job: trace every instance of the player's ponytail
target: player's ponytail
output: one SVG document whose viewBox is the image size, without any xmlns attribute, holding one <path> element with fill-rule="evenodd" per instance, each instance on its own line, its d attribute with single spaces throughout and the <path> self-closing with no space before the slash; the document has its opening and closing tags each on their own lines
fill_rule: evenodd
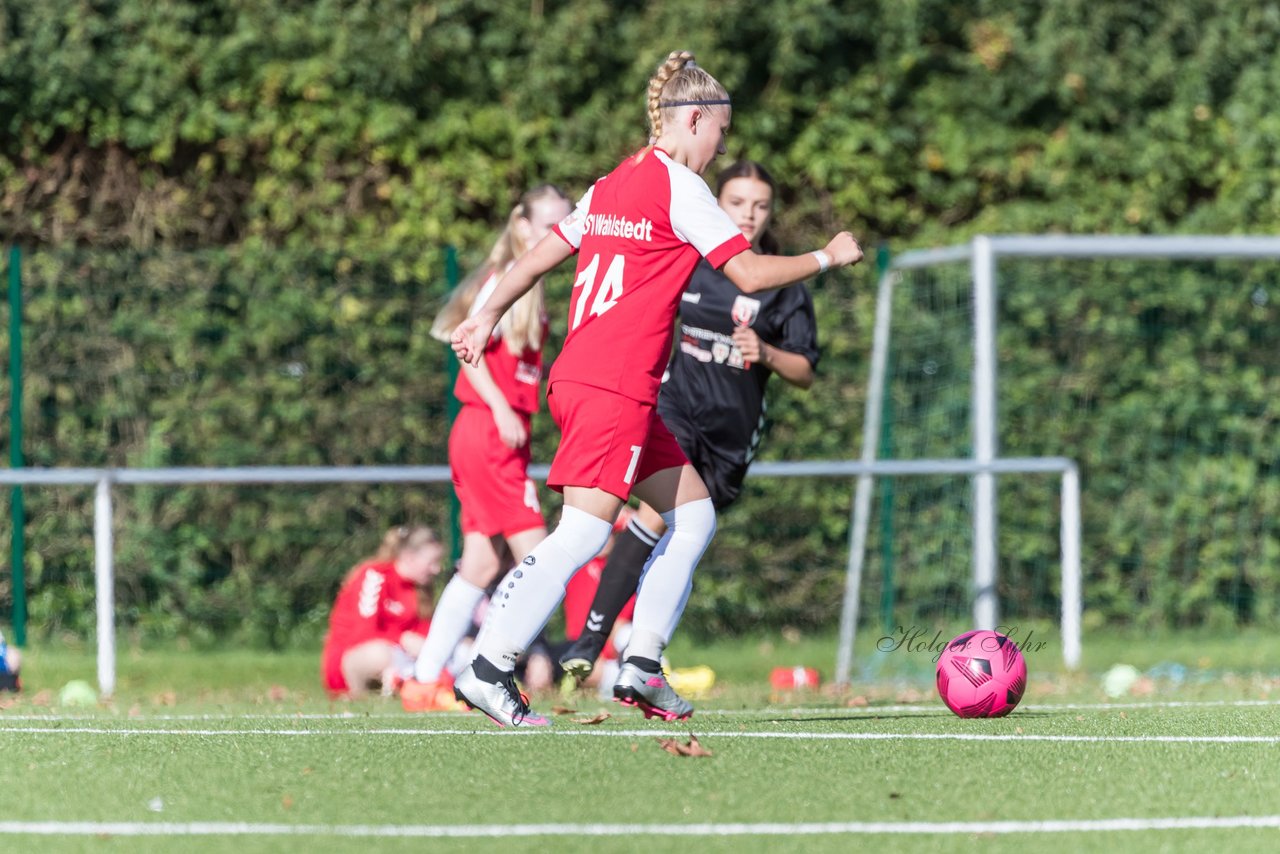
<svg viewBox="0 0 1280 854">
<path fill-rule="evenodd" d="M 500 322 L 501 332 L 510 350 L 518 355 L 525 350 L 541 350 L 546 324 L 546 313 L 543 284 L 540 278 L 535 286 L 519 298 L 511 307 Z M 496 269 L 505 270 L 507 265 L 531 249 L 520 237 L 516 224 L 518 218 L 531 219 L 533 214 L 533 206 L 545 199 L 571 201 L 558 186 L 549 183 L 536 186 L 525 193 L 509 218 L 505 233 L 510 235 L 510 255 Z"/>
<path fill-rule="evenodd" d="M 696 64 L 694 55 L 687 51 L 672 51 L 659 67 L 649 82 L 647 97 L 647 109 L 650 128 L 650 144 L 662 136 L 664 123 L 679 107 L 697 104 L 722 104 L 728 107 L 729 97 L 727 91 L 714 77 Z"/>
<path fill-rule="evenodd" d="M 529 219 L 533 205 L 545 198 L 569 199 L 564 192 L 554 184 L 542 184 L 528 190 L 509 214 L 504 228 L 493 244 L 484 263 L 473 271 L 457 286 L 433 321 L 429 334 L 439 341 L 448 342 L 454 329 L 468 317 L 477 295 L 491 275 L 502 275 L 513 262 L 531 248 L 521 240 L 516 224 L 519 219 Z M 541 349 L 545 311 L 541 283 L 516 301 L 500 322 L 500 331 L 515 354 L 527 349 Z"/>
</svg>

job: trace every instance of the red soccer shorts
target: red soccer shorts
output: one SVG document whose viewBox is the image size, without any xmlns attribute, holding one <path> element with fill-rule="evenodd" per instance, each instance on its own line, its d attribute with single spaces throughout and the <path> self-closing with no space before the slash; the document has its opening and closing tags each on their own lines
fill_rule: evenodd
<svg viewBox="0 0 1280 854">
<path fill-rule="evenodd" d="M 561 492 L 565 486 L 596 487 L 627 501 L 634 485 L 665 469 L 688 465 L 688 459 L 652 404 L 641 402 L 613 392 L 570 381 L 556 382 L 548 394 L 549 409 L 563 435 L 552 464 L 547 483 L 550 488 Z"/>
<path fill-rule="evenodd" d="M 490 537 L 500 535 L 507 537 L 528 530 L 545 526 L 538 499 L 536 486 L 527 473 L 530 457 L 529 444 L 514 450 L 503 445 L 488 407 L 463 406 L 453 425 L 449 440 L 449 457 L 453 484 L 461 505 L 461 527 L 464 534 L 477 533 Z"/>
</svg>

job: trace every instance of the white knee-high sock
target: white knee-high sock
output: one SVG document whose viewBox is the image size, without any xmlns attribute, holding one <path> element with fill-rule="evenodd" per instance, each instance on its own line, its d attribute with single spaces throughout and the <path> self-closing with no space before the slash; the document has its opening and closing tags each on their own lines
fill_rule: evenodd
<svg viewBox="0 0 1280 854">
<path fill-rule="evenodd" d="M 446 586 L 434 611 L 428 635 L 415 662 L 414 677 L 421 682 L 434 682 L 439 679 L 443 668 L 449 660 L 456 646 L 466 635 L 476 608 L 485 596 L 484 590 L 470 583 L 455 573 Z"/>
<path fill-rule="evenodd" d="M 655 548 L 640 580 L 633 620 L 632 636 L 624 657 L 637 656 L 657 661 L 669 641 L 682 614 L 692 587 L 694 569 L 715 533 L 716 522 L 713 502 L 709 498 L 685 503 L 662 515 L 669 528 Z"/>
<path fill-rule="evenodd" d="M 611 523 L 566 505 L 559 524 L 551 534 L 534 548 L 521 564 L 510 571 L 500 584 L 475 651 L 501 670 L 514 670 L 516 658 L 525 651 L 544 626 L 564 596 L 568 580 L 604 547 L 611 532 Z"/>
</svg>

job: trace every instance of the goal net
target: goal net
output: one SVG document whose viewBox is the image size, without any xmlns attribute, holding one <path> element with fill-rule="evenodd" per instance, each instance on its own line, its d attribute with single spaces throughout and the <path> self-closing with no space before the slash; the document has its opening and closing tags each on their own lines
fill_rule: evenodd
<svg viewBox="0 0 1280 854">
<path fill-rule="evenodd" d="M 1079 463 L 1083 493 L 1084 626 L 1118 625 L 1226 628 L 1275 618 L 1280 557 L 1280 240 L 1263 238 L 1014 238 L 981 238 L 970 246 L 904 255 L 896 261 L 881 292 L 891 309 L 879 380 L 884 390 L 875 436 L 877 459 L 981 458 L 985 436 L 987 455 L 1006 457 L 1067 457 Z M 993 618 L 1003 626 L 1051 625 L 1061 607 L 1057 490 L 1050 477 L 1000 476 L 988 499 L 975 486 L 976 477 L 880 478 L 869 521 L 857 610 L 884 633 L 906 625 L 952 629 Z M 989 573 L 975 534 L 992 538 Z M 984 310 L 992 333 L 982 340 Z M 990 609 L 973 607 L 985 594 Z M 989 528 L 974 522 L 987 512 Z"/>
</svg>

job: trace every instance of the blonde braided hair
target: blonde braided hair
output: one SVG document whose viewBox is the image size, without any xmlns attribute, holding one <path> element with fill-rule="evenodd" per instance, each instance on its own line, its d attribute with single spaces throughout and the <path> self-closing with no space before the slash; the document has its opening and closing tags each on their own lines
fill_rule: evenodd
<svg viewBox="0 0 1280 854">
<path fill-rule="evenodd" d="M 654 142 L 662 135 L 664 120 L 670 118 L 679 107 L 693 103 L 705 102 L 714 103 L 723 102 L 727 107 L 729 98 L 727 91 L 714 77 L 696 64 L 694 55 L 688 51 L 672 51 L 658 68 L 649 83 L 647 97 L 647 108 L 650 127 L 650 144 Z"/>
</svg>

